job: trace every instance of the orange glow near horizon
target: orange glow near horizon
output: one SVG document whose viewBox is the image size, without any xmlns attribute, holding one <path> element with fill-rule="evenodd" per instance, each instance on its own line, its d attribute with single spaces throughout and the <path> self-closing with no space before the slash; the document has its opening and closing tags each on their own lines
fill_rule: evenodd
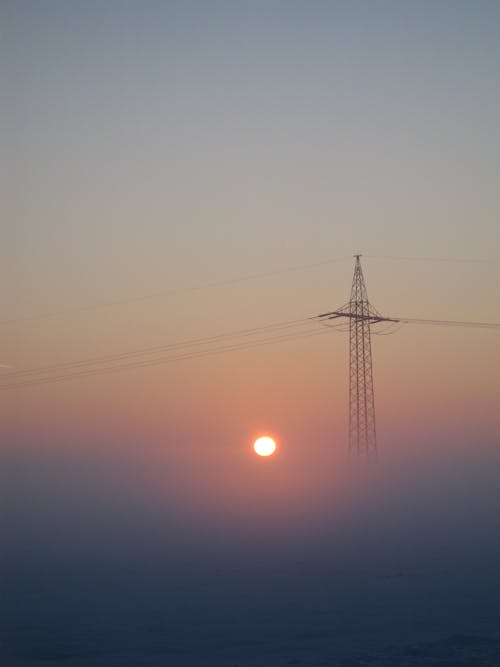
<svg viewBox="0 0 500 667">
<path fill-rule="evenodd" d="M 273 455 L 276 451 L 276 442 L 272 437 L 268 436 L 261 436 L 254 441 L 253 448 L 256 454 L 261 457 L 267 457 Z"/>
</svg>

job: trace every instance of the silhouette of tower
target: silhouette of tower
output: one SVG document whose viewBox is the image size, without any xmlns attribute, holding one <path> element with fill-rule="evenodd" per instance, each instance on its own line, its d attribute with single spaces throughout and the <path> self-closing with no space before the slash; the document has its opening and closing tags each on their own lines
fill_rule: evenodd
<svg viewBox="0 0 500 667">
<path fill-rule="evenodd" d="M 319 315 L 318 319 L 331 320 L 339 318 L 349 318 L 349 451 L 364 457 L 377 457 L 377 444 L 374 393 L 371 344 L 371 325 L 383 322 L 398 322 L 398 320 L 384 317 L 369 303 L 360 259 L 361 255 L 355 255 L 355 266 L 349 302 L 337 310 Z"/>
</svg>

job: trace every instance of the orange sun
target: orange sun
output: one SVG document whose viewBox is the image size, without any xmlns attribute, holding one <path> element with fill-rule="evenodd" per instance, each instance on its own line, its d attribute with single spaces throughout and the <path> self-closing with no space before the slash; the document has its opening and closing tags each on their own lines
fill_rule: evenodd
<svg viewBox="0 0 500 667">
<path fill-rule="evenodd" d="M 275 453 L 276 449 L 276 442 L 272 437 L 268 436 L 263 436 L 256 439 L 253 445 L 253 448 L 256 454 L 262 457 L 267 457 Z"/>
</svg>

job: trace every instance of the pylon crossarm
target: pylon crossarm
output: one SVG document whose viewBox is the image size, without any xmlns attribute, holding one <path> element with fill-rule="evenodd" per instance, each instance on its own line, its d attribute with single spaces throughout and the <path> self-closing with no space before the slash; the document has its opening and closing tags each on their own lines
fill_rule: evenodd
<svg viewBox="0 0 500 667">
<path fill-rule="evenodd" d="M 367 321 L 373 324 L 381 322 L 387 322 L 398 323 L 402 320 L 397 319 L 385 317 L 377 315 L 355 313 L 349 312 L 335 311 L 324 313 L 317 316 L 316 315 L 316 319 L 334 319 L 342 317 L 350 318 L 356 320 L 360 320 Z"/>
<path fill-rule="evenodd" d="M 344 317 L 346 315 L 345 313 L 337 312 L 331 312 L 329 313 L 324 313 L 319 315 L 314 318 L 317 319 L 335 319 L 340 317 Z"/>
</svg>

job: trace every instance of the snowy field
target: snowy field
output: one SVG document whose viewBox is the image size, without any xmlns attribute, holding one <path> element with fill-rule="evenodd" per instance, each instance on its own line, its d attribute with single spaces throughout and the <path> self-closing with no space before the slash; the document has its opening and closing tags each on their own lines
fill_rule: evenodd
<svg viewBox="0 0 500 667">
<path fill-rule="evenodd" d="M 190 571 L 190 567 L 173 571 L 120 571 L 102 570 L 90 580 L 74 572 L 59 573 L 57 589 L 51 572 L 34 580 L 32 571 L 18 587 L 15 605 L 12 600 L 3 620 L 2 664 L 11 667 L 36 667 L 60 665 L 70 667 L 140 666 L 149 667 L 252 667 L 297 665 L 353 667 L 357 665 L 442 665 L 500 665 L 500 582 L 492 565 L 466 573 L 458 567 L 438 568 L 434 571 L 388 571 L 375 575 L 359 571 L 329 571 L 325 564 L 317 563 L 298 563 L 281 568 L 248 566 L 241 570 Z"/>
</svg>

